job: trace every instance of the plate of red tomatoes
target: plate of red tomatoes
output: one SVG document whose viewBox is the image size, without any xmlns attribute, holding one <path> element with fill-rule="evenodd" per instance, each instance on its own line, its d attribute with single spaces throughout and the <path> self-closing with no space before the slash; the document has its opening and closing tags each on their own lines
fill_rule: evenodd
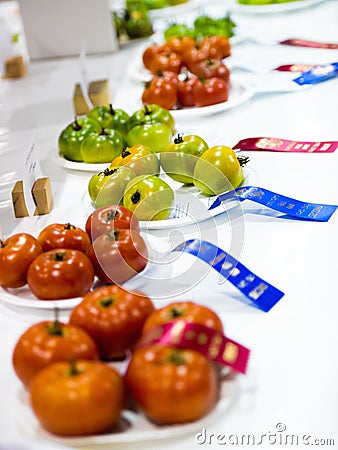
<svg viewBox="0 0 338 450">
<path fill-rule="evenodd" d="M 96 448 L 101 445 L 131 443 L 139 443 L 147 441 L 162 440 L 175 438 L 199 432 L 219 420 L 230 410 L 237 400 L 239 391 L 239 381 L 234 377 L 221 381 L 219 400 L 213 410 L 201 419 L 191 422 L 174 425 L 158 425 L 152 422 L 142 413 L 128 409 L 124 409 L 121 415 L 121 419 L 111 432 L 99 434 L 95 434 L 91 436 L 63 437 L 52 434 L 42 428 L 34 414 L 29 403 L 28 394 L 21 389 L 18 393 L 16 407 L 19 427 L 26 435 L 36 439 L 44 439 L 68 446 L 92 446 Z M 176 404 L 171 401 L 167 406 L 175 411 Z M 98 379 L 97 387 L 99 390 L 100 382 Z M 189 393 L 187 392 L 187 402 L 189 402 Z M 83 411 L 79 411 L 78 414 L 83 414 Z M 201 434 L 200 438 L 202 441 L 203 437 Z"/>
</svg>

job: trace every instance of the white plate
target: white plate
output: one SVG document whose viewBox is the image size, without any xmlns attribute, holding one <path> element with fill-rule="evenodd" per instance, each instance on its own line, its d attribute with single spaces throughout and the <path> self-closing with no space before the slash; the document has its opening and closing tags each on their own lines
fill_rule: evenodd
<svg viewBox="0 0 338 450">
<path fill-rule="evenodd" d="M 61 156 L 59 154 L 57 149 L 54 149 L 51 154 L 52 154 L 53 159 L 62 167 L 66 169 L 97 173 L 97 172 L 102 171 L 109 167 L 110 163 L 88 163 L 72 161 L 68 160 Z"/>
<path fill-rule="evenodd" d="M 174 203 L 170 217 L 166 220 L 140 221 L 140 226 L 141 230 L 161 229 L 172 229 L 183 226 L 195 224 L 214 217 L 231 209 L 238 205 L 238 200 L 230 200 L 209 211 L 208 209 L 214 201 L 216 197 L 208 197 L 202 194 L 200 190 L 194 186 L 187 186 L 175 181 L 168 177 L 165 173 L 161 172 L 160 177 L 173 188 L 175 195 Z M 94 210 L 88 192 L 85 192 L 81 200 L 84 210 L 85 217 L 88 217 Z M 254 184 L 253 175 L 253 171 L 246 167 L 243 169 L 245 178 L 242 185 L 250 185 Z"/>
<path fill-rule="evenodd" d="M 17 311 L 29 310 L 34 312 L 48 312 L 53 311 L 56 307 L 60 311 L 71 311 L 75 306 L 81 302 L 82 297 L 68 299 L 52 300 L 40 300 L 36 298 L 27 285 L 23 287 L 15 289 L 6 289 L 0 285 L 0 304 Z M 157 265 L 157 263 L 160 259 L 161 255 L 164 251 L 163 245 L 160 239 L 148 234 L 142 233 L 142 236 L 146 242 L 148 251 L 148 263 L 144 270 L 133 277 L 122 285 L 126 289 L 135 290 L 144 283 L 148 276 L 153 277 L 153 270 L 155 267 L 161 271 L 155 276 L 167 279 L 170 275 L 170 266 L 166 264 Z M 93 288 L 100 285 L 98 279 L 93 283 Z"/>
<path fill-rule="evenodd" d="M 61 444 L 71 446 L 93 446 L 93 448 L 98 449 L 100 445 L 104 446 L 109 444 L 138 443 L 149 441 L 170 439 L 199 432 L 210 424 L 214 423 L 218 420 L 223 419 L 237 400 L 239 391 L 239 383 L 236 378 L 228 381 L 223 381 L 221 387 L 220 399 L 216 406 L 208 415 L 201 419 L 190 423 L 178 425 L 157 426 L 149 421 L 141 414 L 128 410 L 124 410 L 122 414 L 121 429 L 114 432 L 84 437 L 76 437 L 62 438 L 45 431 L 40 425 L 29 406 L 27 393 L 22 390 L 18 393 L 17 400 L 17 416 L 20 429 L 28 436 L 38 439 L 45 439 L 52 440 Z"/>
<path fill-rule="evenodd" d="M 149 10 L 149 15 L 151 19 L 164 19 L 185 13 L 191 11 L 200 6 L 200 0 L 189 0 L 182 4 L 178 5 L 170 6 L 158 9 Z M 125 0 L 109 0 L 111 11 L 121 10 L 125 8 Z"/>
<path fill-rule="evenodd" d="M 327 0 L 298 0 L 284 3 L 280 3 L 264 5 L 250 5 L 240 4 L 235 0 L 229 0 L 229 9 L 237 13 L 261 14 L 259 13 L 265 14 L 287 12 L 297 10 L 306 8 L 323 2 Z"/>
</svg>

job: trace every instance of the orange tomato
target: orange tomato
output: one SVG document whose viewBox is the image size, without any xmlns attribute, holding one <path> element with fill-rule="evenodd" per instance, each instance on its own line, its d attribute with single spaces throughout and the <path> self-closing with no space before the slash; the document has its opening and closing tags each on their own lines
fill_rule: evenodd
<svg viewBox="0 0 338 450">
<path fill-rule="evenodd" d="M 146 318 L 154 309 L 153 304 L 149 298 L 140 292 L 129 292 L 116 285 L 111 285 L 98 288 L 87 294 L 83 299 L 72 311 L 69 320 L 70 324 L 81 327 L 86 330 L 96 343 L 99 349 L 101 359 L 108 360 L 124 357 L 126 351 L 134 346 L 141 334 L 143 325 Z"/>
<path fill-rule="evenodd" d="M 81 436 L 111 431 L 119 420 L 124 401 L 124 391 L 122 378 L 117 371 L 103 363 L 96 361 L 79 360 L 73 363 L 65 362 L 56 362 L 43 369 L 33 378 L 30 388 L 30 400 L 33 411 L 43 427 L 50 432 L 58 435 L 69 436 Z"/>
<path fill-rule="evenodd" d="M 16 344 L 13 352 L 12 361 L 15 372 L 18 377 L 27 388 L 35 374 L 43 368 L 57 361 L 68 361 L 71 359 L 98 359 L 99 355 L 96 345 L 90 336 L 81 328 L 62 323 L 57 321 L 43 321 L 35 324 L 29 328 L 21 335 Z"/>
<path fill-rule="evenodd" d="M 154 310 L 148 317 L 145 322 L 143 328 L 143 334 L 147 332 L 152 328 L 163 324 L 177 320 L 183 320 L 190 323 L 195 323 L 203 325 L 223 333 L 223 325 L 221 320 L 217 314 L 207 307 L 197 303 L 186 301 L 182 302 L 177 302 L 171 303 L 159 309 Z"/>
<path fill-rule="evenodd" d="M 215 366 L 199 352 L 192 350 L 181 350 L 174 347 L 158 345 L 154 345 L 149 347 L 137 350 L 132 355 L 125 377 L 127 390 L 138 406 L 150 420 L 160 424 L 184 423 L 199 419 L 212 410 L 219 398 L 219 378 Z"/>
</svg>

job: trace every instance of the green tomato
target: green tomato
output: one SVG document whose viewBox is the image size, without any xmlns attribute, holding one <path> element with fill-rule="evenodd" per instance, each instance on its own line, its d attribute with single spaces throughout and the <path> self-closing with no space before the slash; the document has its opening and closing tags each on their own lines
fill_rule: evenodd
<svg viewBox="0 0 338 450">
<path fill-rule="evenodd" d="M 241 185 L 244 179 L 243 171 L 240 163 L 234 150 L 229 147 L 223 146 L 214 146 L 205 151 L 196 163 L 194 171 L 194 183 L 205 195 L 216 195 L 236 188 Z"/>
<path fill-rule="evenodd" d="M 148 104 L 150 105 L 145 105 L 140 109 L 138 110 L 131 116 L 129 124 L 131 130 L 135 126 L 150 122 L 163 123 L 167 125 L 171 129 L 174 134 L 175 132 L 175 124 L 174 119 L 171 113 L 166 109 L 154 104 Z"/>
<path fill-rule="evenodd" d="M 129 132 L 127 136 L 127 143 L 129 147 L 132 147 L 139 144 L 149 147 L 155 152 L 160 152 L 164 150 L 167 145 L 171 142 L 172 135 L 172 131 L 166 124 L 162 123 L 146 123 L 143 125 L 138 125 L 132 128 Z"/>
<path fill-rule="evenodd" d="M 160 159 L 161 165 L 166 174 L 176 181 L 187 184 L 193 184 L 194 170 L 198 158 L 208 149 L 208 144 L 200 137 L 196 135 L 188 135 L 183 137 L 179 134 L 170 145 L 168 145 L 160 155 Z"/>
<path fill-rule="evenodd" d="M 172 209 L 174 200 L 174 191 L 168 184 L 158 177 L 154 175 L 143 175 L 135 177 L 127 186 L 123 198 L 123 206 L 124 206 L 133 212 L 140 221 L 160 220 L 164 220 L 168 218 Z"/>
<path fill-rule="evenodd" d="M 134 10 L 134 9 L 138 10 L 147 9 L 145 0 L 126 0 L 125 5 L 126 3 L 126 9 L 129 10 Z"/>
<path fill-rule="evenodd" d="M 81 150 L 81 146 L 82 142 L 87 136 L 93 132 L 100 132 L 101 128 L 97 122 L 91 119 L 87 118 L 80 118 L 76 119 L 65 128 L 61 133 L 58 140 L 59 155 L 69 160 L 79 162 L 83 161 Z"/>
<path fill-rule="evenodd" d="M 88 186 L 88 191 L 94 207 L 97 208 L 104 206 L 122 204 L 124 192 L 128 183 L 137 175 L 128 167 L 122 167 L 108 168 L 102 172 L 99 172 L 93 175 L 90 180 Z"/>
<path fill-rule="evenodd" d="M 102 105 L 94 108 L 87 113 L 87 117 L 97 121 L 101 126 L 103 128 L 115 129 L 121 133 L 124 138 L 125 138 L 129 130 L 129 122 L 130 118 L 128 114 L 124 110 L 120 109 L 114 109 L 111 103 L 109 106 Z"/>
<path fill-rule="evenodd" d="M 117 130 L 106 128 L 107 129 L 102 129 L 100 133 L 91 133 L 84 139 L 81 145 L 81 152 L 83 161 L 87 163 L 109 163 L 117 156 L 121 154 L 126 145 L 122 135 Z"/>
<path fill-rule="evenodd" d="M 147 9 L 151 10 L 164 8 L 164 7 L 168 6 L 168 4 L 167 0 L 145 0 L 145 2 Z"/>
<path fill-rule="evenodd" d="M 172 37 L 178 36 L 179 37 L 186 37 L 186 36 L 190 37 L 194 37 L 194 30 L 190 28 L 187 25 L 183 24 L 175 23 L 171 25 L 164 31 L 164 36 L 165 40 L 167 40 Z"/>
<path fill-rule="evenodd" d="M 147 9 L 135 9 L 131 10 L 127 10 L 126 13 L 125 28 L 127 33 L 130 38 L 145 37 L 151 35 L 153 32 L 152 23 L 151 23 Z"/>
</svg>

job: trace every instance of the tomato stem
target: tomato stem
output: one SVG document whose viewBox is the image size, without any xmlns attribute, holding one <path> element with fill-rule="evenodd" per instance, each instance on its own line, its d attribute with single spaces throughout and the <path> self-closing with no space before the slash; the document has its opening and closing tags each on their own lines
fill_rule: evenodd
<svg viewBox="0 0 338 450">
<path fill-rule="evenodd" d="M 101 132 L 100 133 L 101 136 L 109 136 L 109 134 L 105 128 L 102 128 Z"/>
<path fill-rule="evenodd" d="M 170 310 L 170 314 L 171 318 L 177 318 L 182 316 L 184 312 L 184 311 L 179 309 L 175 307 L 174 307 Z"/>
<path fill-rule="evenodd" d="M 101 299 L 99 303 L 103 308 L 107 308 L 114 304 L 115 300 L 113 297 L 109 297 Z"/>
<path fill-rule="evenodd" d="M 54 255 L 53 260 L 56 261 L 64 261 L 66 254 L 65 252 L 56 252 Z"/>
<path fill-rule="evenodd" d="M 243 167 L 250 161 L 249 157 L 245 156 L 237 156 L 237 158 L 241 167 Z"/>
<path fill-rule="evenodd" d="M 115 173 L 118 169 L 116 168 L 113 169 L 107 168 L 102 172 L 100 173 L 102 173 L 106 176 L 109 176 Z"/>
<path fill-rule="evenodd" d="M 124 158 L 130 155 L 131 155 L 131 153 L 128 149 L 124 149 L 121 154 L 122 158 Z"/>
<path fill-rule="evenodd" d="M 105 217 L 105 219 L 107 222 L 111 220 L 115 220 L 115 219 L 118 214 L 116 211 L 112 211 L 112 210 L 108 212 L 107 213 Z"/>
<path fill-rule="evenodd" d="M 59 308 L 55 307 L 57 308 L 54 308 L 54 314 L 55 318 L 53 323 L 52 324 L 50 323 L 47 324 L 47 330 L 50 335 L 55 336 L 62 336 L 64 335 L 63 330 L 63 328 L 59 320 L 58 321 L 59 315 Z"/>
<path fill-rule="evenodd" d="M 170 354 L 168 358 L 168 362 L 172 363 L 176 365 L 183 365 L 185 364 L 185 360 L 183 355 L 181 351 L 177 350 L 173 350 L 171 354 Z"/>
<path fill-rule="evenodd" d="M 144 105 L 144 109 L 145 115 L 150 115 L 151 113 L 151 112 L 148 107 L 147 105 L 148 104 Z"/>
<path fill-rule="evenodd" d="M 0 247 L 3 248 L 6 246 L 6 245 L 3 240 L 0 239 Z"/>
<path fill-rule="evenodd" d="M 137 204 L 140 200 L 141 199 L 141 195 L 139 191 L 138 190 L 134 192 L 131 197 L 131 200 L 133 204 Z"/>
<path fill-rule="evenodd" d="M 177 144 L 179 144 L 185 141 L 183 141 L 183 136 L 180 134 L 178 134 L 177 138 L 174 139 L 174 143 Z"/>
<path fill-rule="evenodd" d="M 77 116 L 75 116 L 73 125 L 72 126 L 73 130 L 76 131 L 80 131 L 82 128 L 80 124 L 78 123 Z"/>
<path fill-rule="evenodd" d="M 70 359 L 69 362 L 70 366 L 69 375 L 74 376 L 79 374 L 82 372 L 77 368 L 76 363 L 76 361 L 74 359 Z"/>
<path fill-rule="evenodd" d="M 72 230 L 76 228 L 76 227 L 69 223 L 68 223 L 64 225 L 64 229 L 67 230 Z"/>
<path fill-rule="evenodd" d="M 109 105 L 109 111 L 111 115 L 115 115 L 116 113 L 116 112 L 113 107 L 111 103 Z"/>
<path fill-rule="evenodd" d="M 108 231 L 106 234 L 109 240 L 111 241 L 115 241 L 119 239 L 119 230 L 117 229 L 112 230 L 114 231 Z"/>
</svg>

